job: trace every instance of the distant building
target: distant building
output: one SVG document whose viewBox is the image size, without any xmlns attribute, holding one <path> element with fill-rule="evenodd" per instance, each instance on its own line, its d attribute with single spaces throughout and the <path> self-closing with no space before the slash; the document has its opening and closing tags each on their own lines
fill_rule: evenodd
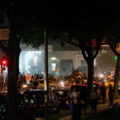
<svg viewBox="0 0 120 120">
<path fill-rule="evenodd" d="M 53 51 L 53 49 L 51 45 L 49 45 L 48 48 L 49 54 L 48 59 L 49 74 L 56 76 L 60 76 L 58 75 L 64 76 L 69 75 L 72 71 L 74 69 L 78 69 L 82 70 L 83 69 L 85 70 L 87 66 L 87 65 L 81 53 L 81 51 Z M 38 48 L 39 49 L 35 49 L 30 46 L 27 47 L 25 44 L 21 44 L 21 47 L 22 51 L 20 55 L 20 66 L 19 66 L 21 74 L 22 72 L 27 73 L 27 72 L 31 74 L 40 73 L 44 73 L 44 48 L 43 46 Z"/>
</svg>

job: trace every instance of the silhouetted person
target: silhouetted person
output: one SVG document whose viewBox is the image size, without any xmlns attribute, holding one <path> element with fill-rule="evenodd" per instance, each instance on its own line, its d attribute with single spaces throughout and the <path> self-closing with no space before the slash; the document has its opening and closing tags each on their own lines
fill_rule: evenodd
<svg viewBox="0 0 120 120">
<path fill-rule="evenodd" d="M 70 95 L 70 97 L 72 101 L 72 116 L 71 120 L 81 120 L 82 109 L 82 105 L 81 104 L 82 100 L 80 99 L 80 95 L 79 94 L 76 90 L 76 88 L 73 88 L 73 90 Z"/>
<path fill-rule="evenodd" d="M 101 92 L 102 100 L 103 104 L 105 104 L 106 96 L 106 89 L 105 85 L 102 85 L 101 88 Z"/>
<path fill-rule="evenodd" d="M 33 83 L 34 87 L 34 89 L 37 89 L 38 83 L 36 79 Z"/>
<path fill-rule="evenodd" d="M 110 104 L 109 103 L 110 107 L 113 103 L 113 88 L 111 84 L 109 86 L 109 92 L 108 92 Z"/>
</svg>

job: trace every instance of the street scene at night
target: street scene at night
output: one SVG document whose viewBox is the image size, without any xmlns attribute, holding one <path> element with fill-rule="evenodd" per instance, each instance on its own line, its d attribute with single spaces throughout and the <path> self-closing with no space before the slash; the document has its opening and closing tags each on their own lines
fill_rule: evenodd
<svg viewBox="0 0 120 120">
<path fill-rule="evenodd" d="M 120 120 L 120 13 L 120 7 L 117 2 L 107 1 L 95 1 L 97 2 L 89 1 L 74 1 L 68 2 L 64 0 L 51 1 L 49 0 L 32 1 L 18 0 L 5 0 L 0 2 L 0 120 Z"/>
</svg>

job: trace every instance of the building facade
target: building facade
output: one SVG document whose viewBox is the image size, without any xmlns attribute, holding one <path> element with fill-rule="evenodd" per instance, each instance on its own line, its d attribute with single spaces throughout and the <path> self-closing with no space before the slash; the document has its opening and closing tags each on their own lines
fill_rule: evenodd
<svg viewBox="0 0 120 120">
<path fill-rule="evenodd" d="M 82 55 L 81 51 L 54 51 L 53 52 L 51 44 L 50 46 L 49 44 L 48 49 L 48 70 L 49 74 L 53 75 L 54 76 L 64 76 L 68 75 L 75 69 L 86 68 L 87 65 Z M 30 46 L 28 46 L 28 47 L 24 44 L 21 45 L 22 52 L 20 54 L 20 64 L 19 68 L 21 73 L 24 72 L 26 74 L 27 72 L 33 75 L 33 74 L 37 74 L 44 73 L 44 47 L 42 46 L 37 49 L 35 49 Z"/>
</svg>

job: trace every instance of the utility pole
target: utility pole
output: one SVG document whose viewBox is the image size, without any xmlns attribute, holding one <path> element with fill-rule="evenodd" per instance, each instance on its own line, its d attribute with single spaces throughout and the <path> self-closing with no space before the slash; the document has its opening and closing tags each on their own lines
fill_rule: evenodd
<svg viewBox="0 0 120 120">
<path fill-rule="evenodd" d="M 49 113 L 48 109 L 49 101 L 49 87 L 48 74 L 48 42 L 46 29 L 44 27 L 44 90 L 47 92 L 46 97 L 46 104 L 47 102 L 46 111 L 46 117 L 49 118 L 48 112 Z"/>
<path fill-rule="evenodd" d="M 2 61 L 2 57 L 1 60 L 1 69 L 0 73 L 1 71 L 0 81 L 2 84 L 2 86 L 0 86 L 1 88 L 0 89 L 3 90 L 3 83 L 4 85 L 3 78 L 3 72 Z"/>
<path fill-rule="evenodd" d="M 49 90 L 48 76 L 48 41 L 47 36 L 46 29 L 44 29 L 44 74 L 45 72 L 44 77 L 44 90 L 48 92 Z"/>
</svg>

